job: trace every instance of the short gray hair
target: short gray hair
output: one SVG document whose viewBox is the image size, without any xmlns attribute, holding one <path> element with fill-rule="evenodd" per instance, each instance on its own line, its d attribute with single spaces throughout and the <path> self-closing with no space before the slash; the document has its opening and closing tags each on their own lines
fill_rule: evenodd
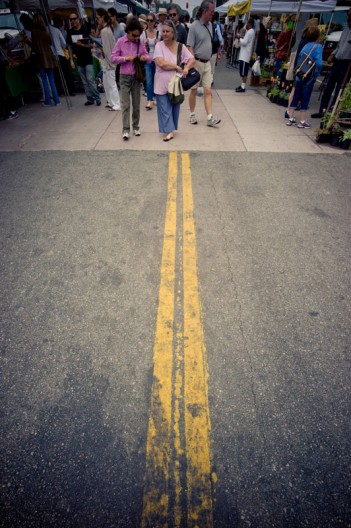
<svg viewBox="0 0 351 528">
<path fill-rule="evenodd" d="M 203 0 L 199 8 L 197 13 L 196 18 L 199 19 L 201 18 L 202 14 L 210 10 L 211 6 L 214 6 L 214 2 L 211 0 Z"/>
</svg>

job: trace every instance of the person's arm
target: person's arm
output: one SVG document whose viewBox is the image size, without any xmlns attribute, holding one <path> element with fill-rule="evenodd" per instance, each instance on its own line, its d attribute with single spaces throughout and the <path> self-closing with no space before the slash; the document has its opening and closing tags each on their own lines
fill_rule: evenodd
<svg viewBox="0 0 351 528">
<path fill-rule="evenodd" d="M 108 65 L 109 65 L 112 70 L 113 66 L 113 65 L 110 59 L 115 43 L 114 35 L 109 27 L 102 29 L 101 36 L 103 48 L 103 52 Z"/>
<path fill-rule="evenodd" d="M 322 69 L 323 61 L 322 57 L 323 51 L 322 45 L 321 44 L 317 44 L 316 48 L 314 50 L 314 59 L 317 67 L 317 71 L 316 76 L 317 78 L 320 74 Z"/>
<path fill-rule="evenodd" d="M 123 37 L 117 41 L 117 42 L 114 47 L 110 58 L 111 63 L 116 64 L 121 64 L 128 61 L 133 61 L 135 57 L 134 55 L 124 55 L 123 52 Z"/>
<path fill-rule="evenodd" d="M 222 36 L 221 29 L 220 30 L 220 26 L 218 23 L 216 26 L 216 30 L 217 34 L 220 44 L 220 46 L 223 46 L 224 40 Z"/>
<path fill-rule="evenodd" d="M 183 46 L 181 60 L 185 65 L 183 69 L 183 77 L 186 77 L 190 69 L 194 67 L 195 65 L 195 59 L 194 57 L 185 46 Z"/>
<path fill-rule="evenodd" d="M 146 62 L 150 64 L 152 61 L 151 57 L 148 52 L 143 42 L 140 42 L 139 47 L 139 52 L 138 54 L 142 62 Z"/>
<path fill-rule="evenodd" d="M 240 38 L 240 43 L 242 47 L 246 47 L 251 41 L 251 36 L 249 32 L 250 31 L 246 31 L 245 36 L 242 38 Z"/>
<path fill-rule="evenodd" d="M 158 43 L 155 47 L 154 56 L 154 60 L 157 66 L 164 70 L 171 71 L 173 70 L 177 72 L 182 73 L 182 68 L 175 63 L 173 62 L 167 61 L 163 56 L 163 54 L 162 43 Z"/>
<path fill-rule="evenodd" d="M 63 35 L 59 29 L 58 35 L 59 33 L 59 38 L 60 44 L 63 49 L 66 48 L 67 48 L 67 44 L 65 39 Z"/>
</svg>

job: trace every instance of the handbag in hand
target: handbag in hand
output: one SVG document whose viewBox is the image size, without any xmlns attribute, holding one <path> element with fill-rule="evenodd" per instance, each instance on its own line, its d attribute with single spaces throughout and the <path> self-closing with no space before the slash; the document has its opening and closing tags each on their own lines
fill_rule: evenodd
<svg viewBox="0 0 351 528">
<path fill-rule="evenodd" d="M 182 77 L 181 80 L 182 86 L 184 91 L 187 91 L 199 82 L 201 78 L 200 73 L 194 68 L 190 68 L 186 77 Z"/>
<path fill-rule="evenodd" d="M 181 82 L 183 90 L 186 91 L 193 87 L 196 84 L 200 81 L 201 77 L 199 72 L 194 68 L 190 68 L 186 77 L 181 77 Z M 178 43 L 177 58 L 177 65 L 180 65 L 183 69 L 184 65 L 180 63 L 182 62 L 181 61 L 182 43 Z"/>
<path fill-rule="evenodd" d="M 141 61 L 140 57 L 136 56 L 133 61 L 135 69 L 135 77 L 136 81 L 140 83 L 144 83 L 145 79 L 145 70 L 143 61 Z M 137 50 L 137 55 L 139 54 L 139 47 L 140 41 L 138 41 Z"/>
<path fill-rule="evenodd" d="M 311 49 L 311 51 L 307 54 L 304 52 L 302 55 L 301 59 L 297 65 L 295 72 L 296 77 L 301 80 L 305 84 L 314 78 L 316 70 L 316 65 L 315 61 L 311 57 L 312 50 L 316 47 L 316 43 Z"/>
</svg>

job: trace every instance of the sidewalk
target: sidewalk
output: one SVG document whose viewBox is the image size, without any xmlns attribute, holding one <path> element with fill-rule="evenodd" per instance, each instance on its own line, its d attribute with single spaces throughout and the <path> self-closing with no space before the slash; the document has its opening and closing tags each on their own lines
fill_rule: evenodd
<svg viewBox="0 0 351 528">
<path fill-rule="evenodd" d="M 234 88 L 240 84 L 240 77 L 236 69 L 226 67 L 226 62 L 224 58 L 217 67 L 213 95 L 213 113 L 223 120 L 217 129 L 207 127 L 203 98 L 198 96 L 196 109 L 199 125 L 190 125 L 187 99 L 182 106 L 178 133 L 173 141 L 166 143 L 162 141 L 162 135 L 158 132 L 156 107 L 151 111 L 145 110 L 146 99 L 142 96 L 141 107 L 141 137 L 132 137 L 128 142 L 124 142 L 121 137 L 122 121 L 120 112 L 111 112 L 104 108 L 105 97 L 102 93 L 102 107 L 84 107 L 85 97 L 82 93 L 71 99 L 73 107 L 68 109 L 64 98 L 60 107 L 44 108 L 38 103 L 26 105 L 19 110 L 20 118 L 14 121 L 0 121 L 0 151 L 77 150 L 139 150 L 162 151 L 178 150 L 193 151 L 209 151 L 318 153 L 344 153 L 345 151 L 316 143 L 314 130 L 319 126 L 318 120 L 311 120 L 312 129 L 308 130 L 301 130 L 294 127 L 286 127 L 283 108 L 269 102 L 266 96 L 266 89 L 247 86 L 246 94 L 236 94 Z M 318 110 L 318 87 L 316 83 L 316 90 L 313 95 L 309 114 Z"/>
</svg>

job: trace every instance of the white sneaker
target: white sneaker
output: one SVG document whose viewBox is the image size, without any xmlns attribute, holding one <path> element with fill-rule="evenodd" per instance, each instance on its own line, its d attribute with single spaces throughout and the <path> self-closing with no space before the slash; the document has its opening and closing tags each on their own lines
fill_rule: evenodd
<svg viewBox="0 0 351 528">
<path fill-rule="evenodd" d="M 207 126 L 211 127 L 215 127 L 217 125 L 221 122 L 221 120 L 213 116 L 211 118 L 207 120 Z"/>
<path fill-rule="evenodd" d="M 135 136 L 140 136 L 141 134 L 140 129 L 134 129 L 134 131 L 133 131 Z"/>
<path fill-rule="evenodd" d="M 129 132 L 125 131 L 124 133 L 123 131 L 123 136 L 122 136 L 124 141 L 127 141 L 129 138 Z"/>
<path fill-rule="evenodd" d="M 195 114 L 191 114 L 190 117 L 190 123 L 196 125 L 194 124 L 198 124 L 197 118 L 196 118 Z"/>
</svg>

